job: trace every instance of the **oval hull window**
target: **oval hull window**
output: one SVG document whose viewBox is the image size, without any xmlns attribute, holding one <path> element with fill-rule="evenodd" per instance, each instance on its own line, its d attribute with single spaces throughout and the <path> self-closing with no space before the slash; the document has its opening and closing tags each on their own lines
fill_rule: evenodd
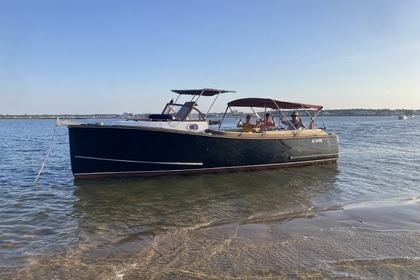
<svg viewBox="0 0 420 280">
<path fill-rule="evenodd" d="M 191 131 L 195 131 L 198 130 L 199 126 L 196 124 L 189 124 L 188 126 L 187 124 L 187 129 Z"/>
</svg>

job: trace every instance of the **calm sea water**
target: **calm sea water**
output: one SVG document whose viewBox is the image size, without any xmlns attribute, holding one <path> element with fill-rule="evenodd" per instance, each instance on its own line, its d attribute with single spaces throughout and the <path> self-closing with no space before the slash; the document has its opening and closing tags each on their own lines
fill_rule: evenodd
<svg viewBox="0 0 420 280">
<path fill-rule="evenodd" d="M 55 126 L 55 120 L 0 120 L 0 279 L 218 279 L 223 278 L 252 279 L 337 279 L 419 279 L 420 273 L 420 116 L 403 121 L 390 117 L 325 117 L 328 130 L 340 135 L 340 157 L 337 164 L 280 170 L 181 177 L 165 177 L 149 179 L 74 181 L 70 167 L 67 127 L 58 127 L 47 163 L 36 185 L 32 184 L 48 150 Z"/>
</svg>

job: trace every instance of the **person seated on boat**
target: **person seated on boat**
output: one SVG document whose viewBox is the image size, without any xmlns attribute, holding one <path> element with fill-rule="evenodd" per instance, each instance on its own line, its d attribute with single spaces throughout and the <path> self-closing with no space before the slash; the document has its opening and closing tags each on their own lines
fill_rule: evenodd
<svg viewBox="0 0 420 280">
<path fill-rule="evenodd" d="M 287 126 L 287 129 L 291 129 L 292 130 L 296 129 L 305 128 L 306 127 L 304 123 L 301 119 L 297 111 L 294 111 L 291 115 L 292 119 L 288 121 L 283 117 L 281 118 L 281 122 Z"/>
<path fill-rule="evenodd" d="M 254 132 L 254 128 L 257 126 L 251 123 L 251 115 L 248 114 L 246 117 L 246 122 L 244 123 L 242 123 L 240 119 L 236 127 L 242 127 L 243 132 Z"/>
<path fill-rule="evenodd" d="M 275 124 L 273 120 L 271 119 L 270 118 L 270 114 L 268 113 L 266 113 L 264 121 L 260 121 L 257 125 L 258 128 L 260 128 L 260 131 L 271 131 L 275 130 Z"/>
</svg>

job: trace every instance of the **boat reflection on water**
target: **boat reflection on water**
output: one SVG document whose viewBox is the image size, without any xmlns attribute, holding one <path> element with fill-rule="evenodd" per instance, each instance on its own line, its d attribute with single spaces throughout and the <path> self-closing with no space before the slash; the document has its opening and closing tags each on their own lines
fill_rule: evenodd
<svg viewBox="0 0 420 280">
<path fill-rule="evenodd" d="M 271 171 L 246 172 L 221 174 L 195 175 L 185 177 L 179 176 L 126 180 L 112 180 L 76 181 L 75 196 L 79 198 L 75 205 L 76 210 L 83 212 L 83 217 L 104 222 L 114 220 L 120 222 L 131 221 L 154 230 L 164 230 L 210 223 L 232 223 L 245 221 L 255 215 L 269 215 L 276 212 L 280 213 L 307 210 L 327 202 L 326 193 L 334 192 L 335 196 L 339 195 L 334 187 L 335 178 L 338 173 L 337 165 L 333 164 L 329 166 L 319 166 Z"/>
<path fill-rule="evenodd" d="M 223 242 L 228 228 L 244 224 L 262 224 L 291 219 L 298 216 L 309 215 L 317 206 L 332 202 L 331 197 L 340 197 L 340 190 L 334 186 L 338 172 L 337 164 L 281 170 L 205 175 L 161 177 L 138 180 L 115 180 L 75 181 L 76 189 L 74 194 L 78 199 L 74 205 L 74 215 L 79 217 L 78 236 L 79 248 L 89 248 L 82 252 L 83 258 L 96 263 L 100 260 L 108 260 L 112 258 L 136 259 L 138 265 L 140 260 L 155 254 L 154 250 L 171 252 L 175 254 L 186 254 L 191 251 L 202 251 L 197 255 L 191 254 L 190 261 L 202 254 L 211 253 L 203 251 L 201 242 L 205 231 L 206 242 L 213 243 Z M 193 239 L 186 242 L 186 235 Z M 188 247 L 178 247 L 182 243 Z"/>
</svg>

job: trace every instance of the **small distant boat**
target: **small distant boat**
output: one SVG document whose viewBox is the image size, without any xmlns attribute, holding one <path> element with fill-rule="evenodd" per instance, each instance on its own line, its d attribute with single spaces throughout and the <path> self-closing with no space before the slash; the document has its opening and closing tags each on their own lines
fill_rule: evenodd
<svg viewBox="0 0 420 280">
<path fill-rule="evenodd" d="M 247 98 L 230 101 L 218 128 L 210 128 L 207 116 L 218 96 L 232 91 L 205 88 L 189 90 L 171 90 L 178 94 L 178 98 L 167 103 L 160 114 L 152 114 L 140 119 L 115 122 L 111 124 L 68 124 L 72 173 L 76 179 L 87 179 L 119 177 L 207 173 L 280 168 L 318 164 L 333 163 L 338 160 L 338 135 L 328 133 L 323 129 L 315 128 L 314 120 L 322 110 L 323 106 L 280 101 L 267 98 Z M 280 118 L 285 117 L 289 110 L 299 110 L 310 118 L 309 125 L 303 128 L 285 129 L 278 126 L 272 131 L 243 132 L 242 128 L 222 127 L 225 116 L 231 116 L 229 109 L 238 120 L 237 111 L 230 107 L 249 107 L 259 117 L 253 108 L 271 112 L 271 116 Z M 197 101 L 202 97 L 216 97 L 205 114 L 198 109 Z M 188 100 L 184 104 L 177 100 L 182 96 Z"/>
<path fill-rule="evenodd" d="M 401 120 L 407 120 L 407 116 L 405 115 L 399 115 L 399 117 L 397 117 Z"/>
</svg>

